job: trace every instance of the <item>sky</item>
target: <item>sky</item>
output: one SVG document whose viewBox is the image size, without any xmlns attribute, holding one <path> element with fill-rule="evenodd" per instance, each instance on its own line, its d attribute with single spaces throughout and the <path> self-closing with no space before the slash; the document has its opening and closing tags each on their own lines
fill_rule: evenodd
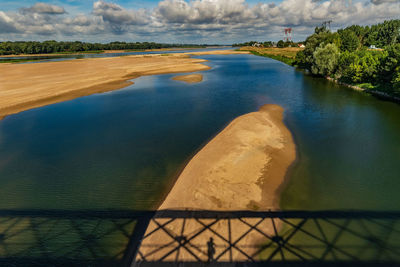
<svg viewBox="0 0 400 267">
<path fill-rule="evenodd" d="M 140 42 L 149 41 L 168 43 L 215 44 L 229 44 L 251 40 L 262 41 L 272 40 L 277 41 L 283 38 L 285 26 L 293 28 L 293 41 L 301 41 L 311 34 L 316 26 L 327 20 L 332 20 L 332 30 L 349 26 L 353 24 L 370 25 L 390 19 L 400 19 L 400 0 L 99 0 L 44 0 L 40 1 L 30 0 L 0 0 L 0 41 L 36 40 L 41 41 L 46 40 L 99 42 L 104 43 L 112 41 Z"/>
</svg>

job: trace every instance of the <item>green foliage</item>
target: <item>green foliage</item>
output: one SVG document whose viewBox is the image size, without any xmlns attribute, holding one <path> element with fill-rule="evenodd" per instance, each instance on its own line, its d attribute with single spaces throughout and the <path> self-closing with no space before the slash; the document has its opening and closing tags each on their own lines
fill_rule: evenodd
<svg viewBox="0 0 400 267">
<path fill-rule="evenodd" d="M 51 41 L 37 42 L 0 42 L 0 55 L 25 54 L 38 54 L 61 53 L 83 52 L 107 50 L 133 50 L 154 49 L 178 47 L 180 48 L 191 47 L 206 47 L 203 45 L 193 45 L 171 44 L 160 44 L 152 42 L 135 43 L 117 42 L 113 42 L 106 44 L 78 42 L 80 41 L 70 42 L 59 42 L 52 40 Z"/>
<path fill-rule="evenodd" d="M 340 30 L 338 31 L 341 41 L 341 51 L 350 51 L 350 52 L 354 51 L 358 49 L 360 45 L 360 41 L 359 38 L 356 33 L 350 30 Z"/>
<path fill-rule="evenodd" d="M 332 33 L 324 27 L 317 27 L 314 33 L 306 39 L 305 46 L 305 50 L 298 52 L 294 64 L 311 72 L 316 75 L 333 77 L 345 83 L 362 86 L 371 90 L 379 90 L 394 95 L 400 95 L 400 20 L 391 20 L 375 25 L 370 26 L 365 26 L 354 25 L 338 31 L 337 33 Z M 366 48 L 371 45 L 385 49 L 375 50 Z"/>
<path fill-rule="evenodd" d="M 375 25 L 371 26 L 368 30 L 366 34 L 366 40 L 365 44 L 368 46 L 371 45 L 375 45 L 378 47 L 382 48 L 389 45 L 392 45 L 400 41 L 400 20 L 391 20 Z"/>
<path fill-rule="evenodd" d="M 267 41 L 263 43 L 263 46 L 266 47 L 273 47 L 273 42 L 269 41 Z"/>
<path fill-rule="evenodd" d="M 342 81 L 348 83 L 367 83 L 376 81 L 377 79 L 381 61 L 385 58 L 387 52 L 379 51 L 370 51 L 365 49 L 354 52 L 344 51 L 346 52 L 341 53 L 339 61 L 339 67 L 338 71 L 335 75 Z"/>
<path fill-rule="evenodd" d="M 234 44 L 231 46 L 236 47 L 249 46 L 253 46 L 255 44 L 260 43 L 256 41 L 248 41 L 250 42 L 240 43 Z M 272 42 L 271 43 L 272 45 Z"/>
<path fill-rule="evenodd" d="M 400 56 L 400 45 L 399 43 L 387 47 L 386 51 L 387 55 L 381 62 L 380 67 L 379 80 L 382 84 L 391 85 L 396 94 L 400 93 Z"/>
<path fill-rule="evenodd" d="M 280 55 L 275 55 L 264 53 L 260 53 L 256 51 L 248 51 L 255 55 L 260 56 L 271 58 L 276 60 L 280 61 L 289 65 L 294 65 L 294 60 L 291 58 Z"/>
<path fill-rule="evenodd" d="M 284 48 L 285 46 L 285 44 L 283 40 L 279 40 L 277 43 L 277 47 L 280 48 Z"/>
<path fill-rule="evenodd" d="M 312 73 L 316 75 L 329 76 L 333 74 L 337 67 L 339 56 L 339 51 L 338 47 L 334 44 L 330 43 L 325 45 L 324 43 L 321 43 L 319 47 L 317 48 L 313 54 L 313 60 L 311 68 Z"/>
</svg>

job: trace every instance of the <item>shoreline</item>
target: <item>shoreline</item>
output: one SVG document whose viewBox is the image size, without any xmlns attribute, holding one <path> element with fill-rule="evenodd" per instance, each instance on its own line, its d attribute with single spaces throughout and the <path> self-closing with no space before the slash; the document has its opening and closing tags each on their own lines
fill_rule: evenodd
<svg viewBox="0 0 400 267">
<path fill-rule="evenodd" d="M 0 64 L 0 71 L 4 74 L 0 79 L 1 88 L 0 89 L 0 117 L 3 117 L 27 110 L 65 101 L 88 95 L 121 89 L 133 84 L 131 80 L 141 76 L 152 75 L 201 71 L 210 69 L 210 67 L 203 64 L 207 60 L 190 58 L 188 55 L 173 54 L 168 56 L 154 55 L 128 56 L 123 57 L 101 58 L 79 59 L 69 60 L 58 62 L 47 62 L 32 64 Z"/>
<path fill-rule="evenodd" d="M 365 89 L 358 86 L 349 84 L 339 81 L 336 79 L 329 77 L 323 77 L 326 79 L 337 84 L 347 87 L 356 91 L 367 93 L 381 100 L 389 101 L 400 104 L 400 97 L 392 95 L 382 91 Z M 239 47 L 239 51 L 250 51 L 253 55 L 270 58 L 279 61 L 302 71 L 306 71 L 303 69 L 293 65 L 294 61 L 294 59 L 285 56 L 277 55 L 263 54 L 257 51 L 257 49 L 251 49 L 244 47 L 244 49 L 240 48 Z M 248 50 L 245 49 L 250 49 Z"/>
<path fill-rule="evenodd" d="M 176 48 L 169 48 L 147 49 L 136 49 L 114 50 L 109 50 L 89 51 L 75 52 L 53 53 L 30 54 L 18 54 L 4 55 L 0 55 L 0 59 L 2 58 L 17 57 L 42 57 L 47 56 L 51 57 L 52 56 L 56 57 L 60 56 L 75 55 L 98 54 L 122 53 L 137 52 L 154 52 L 161 51 L 159 52 L 166 51 L 180 51 L 198 49 L 210 49 L 217 48 L 215 49 L 228 47 L 230 46 L 211 46 L 209 47 L 198 47 Z"/>
<path fill-rule="evenodd" d="M 172 188 L 158 209 L 160 211 L 168 209 L 177 210 L 206 210 L 227 211 L 250 210 L 266 211 L 279 209 L 280 188 L 285 181 L 287 171 L 295 160 L 296 152 L 294 140 L 289 130 L 283 122 L 283 108 L 277 105 L 263 105 L 259 111 L 246 114 L 238 117 L 231 122 L 192 157 L 181 172 Z M 187 219 L 183 221 L 175 221 L 168 224 L 166 230 L 173 233 L 185 225 L 182 236 L 189 235 L 199 229 L 199 222 L 194 219 Z M 239 233 L 247 231 L 249 227 L 237 218 L 214 225 L 212 230 L 223 236 L 228 236 L 227 223 L 233 227 Z M 152 243 L 162 246 L 163 242 L 169 242 L 164 233 L 159 231 L 145 239 L 140 250 L 142 255 L 149 254 Z M 266 237 L 254 231 L 240 241 L 242 245 L 253 245 L 255 252 L 258 248 L 257 244 L 262 244 Z M 206 244 L 210 236 L 214 236 L 216 247 L 222 250 L 225 242 L 209 232 L 196 237 L 196 244 Z M 280 228 L 279 222 L 274 226 L 269 219 L 259 224 L 258 228 L 264 232 L 273 235 L 276 228 Z M 182 250 L 178 256 L 181 261 L 190 260 L 192 256 Z M 234 252 L 232 256 L 234 260 L 244 260 L 243 254 Z M 146 232 L 149 233 L 157 226 L 152 222 L 148 227 Z M 155 259 L 159 256 L 158 251 L 145 259 L 149 260 Z M 246 219 L 247 223 L 254 224 L 256 219 Z M 208 224 L 208 219 L 202 222 Z M 222 257 L 220 261 L 227 260 Z M 175 259 L 175 255 L 170 256 Z M 164 253 L 161 249 L 160 254 Z"/>
<path fill-rule="evenodd" d="M 365 89 L 361 87 L 358 86 L 345 83 L 333 78 L 329 77 L 325 77 L 327 80 L 343 86 L 347 87 L 356 91 L 367 93 L 380 99 L 389 101 L 397 103 L 400 103 L 400 97 L 394 96 L 391 95 L 381 91 Z"/>
<path fill-rule="evenodd" d="M 0 118 L 27 110 L 65 101 L 88 95 L 121 89 L 134 83 L 131 80 L 141 76 L 165 74 L 198 72 L 211 69 L 208 65 L 201 64 L 208 60 L 190 57 L 190 55 L 205 55 L 216 54 L 220 55 L 237 54 L 243 54 L 230 50 L 208 51 L 197 53 L 181 53 L 138 55 L 115 57 L 76 59 L 54 62 L 44 62 L 32 64 L 18 64 L 6 63 L 0 64 L 0 72 L 3 74 L 0 79 Z"/>
</svg>

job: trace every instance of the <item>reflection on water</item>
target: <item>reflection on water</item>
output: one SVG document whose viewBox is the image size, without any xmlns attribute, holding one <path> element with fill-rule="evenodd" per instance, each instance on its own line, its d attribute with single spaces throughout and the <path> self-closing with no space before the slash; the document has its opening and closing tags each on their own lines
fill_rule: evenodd
<svg viewBox="0 0 400 267">
<path fill-rule="evenodd" d="M 370 96 L 355 92 L 323 80 L 308 77 L 288 66 L 270 59 L 248 55 L 215 56 L 200 56 L 208 60 L 212 69 L 204 72 L 204 82 L 197 84 L 187 84 L 171 80 L 174 75 L 160 75 L 136 79 L 135 84 L 122 90 L 89 96 L 28 111 L 7 117 L 0 122 L 0 209 L 30 208 L 87 209 L 93 208 L 140 209 L 156 207 L 173 182 L 177 174 L 187 160 L 203 145 L 234 118 L 242 114 L 257 110 L 262 104 L 277 103 L 286 108 L 285 121 L 294 134 L 298 148 L 299 159 L 289 174 L 289 181 L 282 195 L 282 207 L 288 209 L 400 209 L 400 166 L 398 162 L 400 151 L 400 106 L 389 102 L 380 101 Z"/>
</svg>

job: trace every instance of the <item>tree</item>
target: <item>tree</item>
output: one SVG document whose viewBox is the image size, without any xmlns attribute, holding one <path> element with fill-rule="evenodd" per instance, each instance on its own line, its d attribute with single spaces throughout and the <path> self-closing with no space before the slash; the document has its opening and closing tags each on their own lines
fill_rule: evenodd
<svg viewBox="0 0 400 267">
<path fill-rule="evenodd" d="M 313 63 L 311 69 L 312 73 L 316 75 L 329 76 L 333 74 L 337 67 L 339 56 L 339 51 L 338 47 L 334 44 L 321 44 L 315 51 L 313 54 Z"/>
<path fill-rule="evenodd" d="M 336 47 L 340 47 L 341 42 L 340 37 L 338 33 L 332 33 L 324 27 L 318 28 L 315 29 L 315 33 L 308 37 L 305 42 L 305 46 L 306 46 L 304 50 L 297 53 L 295 61 L 295 64 L 309 70 L 310 72 L 314 61 L 314 53 L 318 47 L 323 46 L 330 43 L 335 44 Z"/>
<path fill-rule="evenodd" d="M 277 47 L 280 48 L 284 48 L 285 44 L 286 43 L 282 40 L 279 40 L 277 43 Z"/>
<path fill-rule="evenodd" d="M 388 46 L 386 50 L 387 54 L 387 56 L 381 60 L 379 78 L 381 83 L 383 84 L 390 85 L 392 88 L 397 90 L 399 88 L 400 84 L 399 85 L 400 79 L 400 44 L 396 44 L 394 45 Z"/>
<path fill-rule="evenodd" d="M 351 52 L 357 50 L 360 45 L 360 41 L 356 33 L 350 30 L 339 30 L 338 32 L 340 36 L 341 42 L 341 51 L 349 51 Z"/>
</svg>

